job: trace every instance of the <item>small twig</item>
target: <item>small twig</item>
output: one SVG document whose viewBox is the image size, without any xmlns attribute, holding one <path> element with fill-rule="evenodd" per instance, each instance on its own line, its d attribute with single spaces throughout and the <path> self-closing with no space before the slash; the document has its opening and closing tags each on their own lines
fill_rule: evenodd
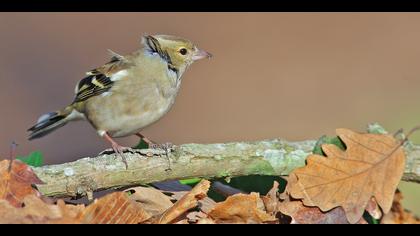
<svg viewBox="0 0 420 236">
<path fill-rule="evenodd" d="M 393 135 L 394 138 L 397 138 L 399 134 L 400 135 L 403 134 L 404 130 L 405 129 L 401 128 L 400 129 L 396 131 Z"/>
<path fill-rule="evenodd" d="M 246 193 L 240 190 L 224 184 L 219 181 L 214 181 L 211 187 L 215 192 L 216 192 L 225 197 L 227 197 L 240 193 Z"/>
<path fill-rule="evenodd" d="M 402 145 L 406 142 L 407 142 L 409 137 L 415 132 L 419 130 L 420 130 L 420 126 L 415 126 L 415 127 L 411 129 L 402 141 Z"/>
</svg>

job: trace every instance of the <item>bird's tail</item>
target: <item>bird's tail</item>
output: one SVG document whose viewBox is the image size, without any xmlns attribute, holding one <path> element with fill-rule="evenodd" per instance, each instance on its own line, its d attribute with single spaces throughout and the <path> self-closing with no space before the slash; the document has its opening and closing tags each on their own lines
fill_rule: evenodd
<svg viewBox="0 0 420 236">
<path fill-rule="evenodd" d="M 39 117 L 38 121 L 35 125 L 28 129 L 28 132 L 30 132 L 28 139 L 31 140 L 35 139 L 40 138 L 63 126 L 76 117 L 74 115 L 76 111 L 72 106 L 68 106 L 63 109 L 58 111 L 52 112 L 47 113 Z"/>
</svg>

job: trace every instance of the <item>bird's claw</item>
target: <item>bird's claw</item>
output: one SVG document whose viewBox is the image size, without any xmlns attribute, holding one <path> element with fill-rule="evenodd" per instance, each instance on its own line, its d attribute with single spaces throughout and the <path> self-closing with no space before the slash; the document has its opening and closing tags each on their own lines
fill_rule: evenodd
<svg viewBox="0 0 420 236">
<path fill-rule="evenodd" d="M 124 155 L 124 151 L 129 149 L 128 147 L 124 147 L 119 145 L 115 143 L 115 144 L 112 145 L 112 150 L 113 148 L 114 153 L 121 157 L 123 162 L 125 165 L 126 169 L 128 169 L 128 166 L 127 161 Z"/>
<path fill-rule="evenodd" d="M 149 143 L 149 148 L 152 149 L 161 149 L 165 150 L 165 154 L 168 160 L 168 168 L 164 170 L 167 171 L 171 171 L 171 165 L 170 161 L 169 154 L 173 149 L 174 145 L 172 143 L 168 142 L 167 143 L 159 144 L 154 143 L 150 144 Z"/>
</svg>

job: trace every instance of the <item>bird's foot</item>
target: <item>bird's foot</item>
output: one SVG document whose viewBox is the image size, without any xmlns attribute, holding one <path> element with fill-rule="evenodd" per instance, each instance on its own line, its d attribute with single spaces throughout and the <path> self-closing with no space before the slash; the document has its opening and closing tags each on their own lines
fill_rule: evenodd
<svg viewBox="0 0 420 236">
<path fill-rule="evenodd" d="M 101 152 L 100 155 L 104 154 L 108 154 L 115 153 L 116 155 L 121 157 L 123 162 L 125 165 L 126 169 L 128 169 L 128 166 L 126 158 L 124 154 L 125 153 L 127 152 L 136 153 L 137 151 L 129 147 L 125 147 L 120 145 L 116 142 L 107 134 L 105 134 L 104 137 L 106 140 L 110 142 L 112 147 L 111 149 L 107 149 Z"/>
<path fill-rule="evenodd" d="M 126 167 L 127 170 L 128 168 L 128 166 L 127 161 L 124 155 L 124 151 L 128 150 L 130 148 L 122 146 L 116 143 L 112 143 L 112 148 L 115 154 L 119 155 L 122 159 L 122 160 Z"/>
<path fill-rule="evenodd" d="M 151 149 L 160 149 L 165 151 L 165 154 L 168 160 L 168 167 L 166 170 L 166 171 L 170 171 L 171 169 L 171 165 L 170 161 L 169 154 L 173 149 L 174 145 L 173 144 L 169 142 L 161 144 L 158 144 L 152 141 L 143 135 L 139 133 L 136 134 L 136 135 L 141 138 L 144 142 L 148 144 L 148 148 Z"/>
<path fill-rule="evenodd" d="M 165 155 L 168 161 L 168 168 L 164 171 L 171 171 L 171 161 L 169 157 L 169 153 L 173 150 L 174 145 L 172 143 L 168 142 L 167 143 L 159 144 L 154 143 L 150 145 L 149 146 L 150 149 L 161 149 L 165 150 Z"/>
</svg>

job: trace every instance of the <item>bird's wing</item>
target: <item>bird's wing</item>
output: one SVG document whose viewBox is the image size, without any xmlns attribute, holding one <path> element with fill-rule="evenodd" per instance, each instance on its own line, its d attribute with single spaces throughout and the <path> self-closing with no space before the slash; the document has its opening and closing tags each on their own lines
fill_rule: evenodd
<svg viewBox="0 0 420 236">
<path fill-rule="evenodd" d="M 89 77 L 91 75 L 103 74 L 109 77 L 116 73 L 120 71 L 128 68 L 132 66 L 133 64 L 131 62 L 134 55 L 130 55 L 124 56 L 118 54 L 108 49 L 109 54 L 110 53 L 111 57 L 110 61 L 102 66 L 89 71 L 86 73 Z"/>
<path fill-rule="evenodd" d="M 101 94 L 110 90 L 114 83 L 116 81 L 122 78 L 125 74 L 125 70 L 126 70 L 133 65 L 130 60 L 126 58 L 115 53 L 113 53 L 111 61 L 100 67 L 94 69 L 86 73 L 87 77 L 83 78 L 77 85 L 75 89 L 75 97 L 73 103 L 81 102 L 86 100 L 90 98 Z"/>
</svg>

